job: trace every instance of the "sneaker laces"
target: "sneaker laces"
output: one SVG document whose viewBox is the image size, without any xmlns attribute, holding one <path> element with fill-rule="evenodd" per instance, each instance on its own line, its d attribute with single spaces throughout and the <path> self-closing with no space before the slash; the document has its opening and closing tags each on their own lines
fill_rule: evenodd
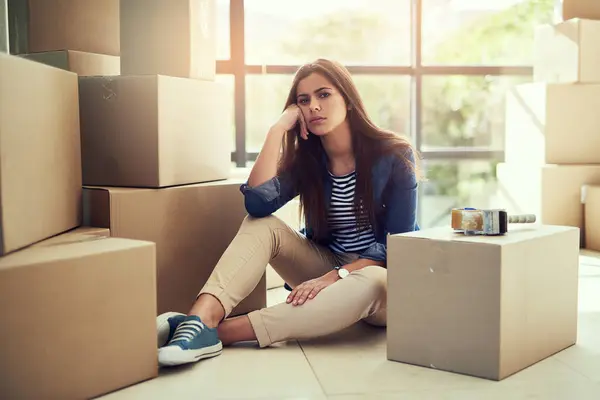
<svg viewBox="0 0 600 400">
<path fill-rule="evenodd" d="M 204 329 L 206 329 L 206 327 L 203 323 L 198 320 L 191 319 L 184 321 L 177 327 L 169 344 L 170 345 L 176 342 L 183 342 L 191 340 Z"/>
</svg>

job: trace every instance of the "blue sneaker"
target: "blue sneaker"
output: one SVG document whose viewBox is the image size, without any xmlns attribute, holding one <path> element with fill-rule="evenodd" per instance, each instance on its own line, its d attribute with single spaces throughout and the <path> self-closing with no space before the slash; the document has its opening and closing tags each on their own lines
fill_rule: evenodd
<svg viewBox="0 0 600 400">
<path fill-rule="evenodd" d="M 186 316 L 184 320 L 178 325 L 171 339 L 166 346 L 162 347 L 158 350 L 158 360 L 160 366 L 172 366 L 195 362 L 200 360 L 217 356 L 221 354 L 222 350 L 222 342 L 219 340 L 216 329 L 206 327 L 197 316 Z"/>
<path fill-rule="evenodd" d="M 185 314 L 174 312 L 167 312 L 160 315 L 156 318 L 157 338 L 157 344 L 158 348 L 165 346 L 172 338 L 176 329 L 179 324 L 185 320 L 186 316 Z"/>
</svg>

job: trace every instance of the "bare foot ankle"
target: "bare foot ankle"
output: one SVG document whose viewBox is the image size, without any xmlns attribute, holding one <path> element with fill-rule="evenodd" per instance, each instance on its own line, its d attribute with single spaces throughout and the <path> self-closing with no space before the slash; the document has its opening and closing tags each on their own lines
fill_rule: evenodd
<svg viewBox="0 0 600 400">
<path fill-rule="evenodd" d="M 225 312 L 223 307 L 219 300 L 210 294 L 201 294 L 188 314 L 198 316 L 204 324 L 210 328 L 216 328 L 224 317 Z"/>
</svg>

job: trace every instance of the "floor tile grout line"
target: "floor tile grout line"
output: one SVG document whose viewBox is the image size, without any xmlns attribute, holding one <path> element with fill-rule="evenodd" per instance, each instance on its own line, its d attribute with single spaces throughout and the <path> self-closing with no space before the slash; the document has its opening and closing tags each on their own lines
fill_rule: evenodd
<svg viewBox="0 0 600 400">
<path fill-rule="evenodd" d="M 600 381 L 597 381 L 583 372 L 557 357 L 553 358 L 560 363 L 564 366 L 565 366 L 569 369 L 585 378 L 590 380 L 590 381 L 595 383 L 600 384 Z"/>
<path fill-rule="evenodd" d="M 324 384 L 323 384 L 321 380 L 318 376 L 315 370 L 315 369 L 309 359 L 301 342 L 297 340 L 297 343 L 301 350 L 309 366 L 321 388 L 323 395 L 327 397 L 329 396 L 325 390 Z"/>
</svg>

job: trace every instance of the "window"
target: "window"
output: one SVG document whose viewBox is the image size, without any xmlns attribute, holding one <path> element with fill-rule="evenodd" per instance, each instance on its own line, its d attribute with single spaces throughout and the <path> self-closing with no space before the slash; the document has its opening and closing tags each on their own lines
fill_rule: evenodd
<svg viewBox="0 0 600 400">
<path fill-rule="evenodd" d="M 419 209 L 421 227 L 448 225 L 451 207 L 503 207 L 494 203 L 496 165 L 503 159 L 505 120 L 505 95 L 511 86 L 532 81 L 532 61 L 535 26 L 552 21 L 554 0 L 306 0 L 297 4 L 287 0 L 218 0 L 220 20 L 219 39 L 219 72 L 235 74 L 223 78 L 238 100 L 234 105 L 238 121 L 244 117 L 244 123 L 232 128 L 238 144 L 246 143 L 236 150 L 235 159 L 238 167 L 250 167 L 261 148 L 268 130 L 282 113 L 295 70 L 302 64 L 319 57 L 335 58 L 349 68 L 363 98 L 367 111 L 377 125 L 411 137 L 425 159 L 423 166 L 429 180 L 422 185 Z M 234 31 L 229 39 L 229 26 L 245 27 Z"/>
<path fill-rule="evenodd" d="M 297 3 L 284 0 L 245 0 L 245 55 L 247 64 L 299 65 L 319 57 L 334 58 L 347 65 L 362 65 L 366 64 L 383 65 L 408 65 L 410 60 L 410 0 L 306 0 Z"/>
<path fill-rule="evenodd" d="M 367 112 L 375 123 L 382 128 L 390 130 L 400 134 L 410 135 L 410 76 L 362 75 L 355 74 L 353 78 L 361 96 Z"/>
<path fill-rule="evenodd" d="M 234 85 L 234 75 L 228 74 L 217 74 L 215 81 L 223 86 L 223 90 L 226 90 L 227 95 L 231 100 L 228 104 L 229 109 L 223 112 L 223 115 L 227 115 L 231 118 L 230 123 L 230 128 L 231 130 L 229 134 L 231 135 L 232 141 L 233 146 L 235 146 L 235 120 Z"/>
<path fill-rule="evenodd" d="M 423 139 L 422 150 L 426 151 L 431 148 L 448 147 L 479 147 L 494 150 L 503 150 L 505 119 L 505 96 L 509 88 L 517 84 L 531 81 L 530 77 L 482 76 L 473 76 L 457 75 L 455 76 L 427 76 L 423 78 L 422 135 Z"/>
<path fill-rule="evenodd" d="M 419 208 L 419 222 L 422 227 L 443 226 L 449 226 L 452 208 L 472 207 L 481 208 L 493 208 L 497 206 L 495 196 L 497 185 L 495 170 L 497 163 L 493 161 L 477 160 L 436 160 L 422 163 L 426 172 L 427 181 L 422 183 Z"/>
<path fill-rule="evenodd" d="M 293 77 L 292 75 L 283 75 L 270 74 L 266 75 L 246 75 L 246 112 L 245 116 L 246 124 L 246 148 L 248 152 L 258 153 L 262 147 L 266 135 L 270 127 L 276 122 L 283 111 L 289 90 Z"/>
<path fill-rule="evenodd" d="M 536 25 L 551 21 L 553 13 L 554 0 L 423 0 L 422 38 L 423 42 L 423 63 L 429 65 L 532 65 L 534 30 Z"/>
<path fill-rule="evenodd" d="M 217 6 L 217 51 L 216 55 L 218 60 L 226 60 L 231 58 L 230 49 L 230 0 L 217 0 L 216 4 Z"/>
</svg>

